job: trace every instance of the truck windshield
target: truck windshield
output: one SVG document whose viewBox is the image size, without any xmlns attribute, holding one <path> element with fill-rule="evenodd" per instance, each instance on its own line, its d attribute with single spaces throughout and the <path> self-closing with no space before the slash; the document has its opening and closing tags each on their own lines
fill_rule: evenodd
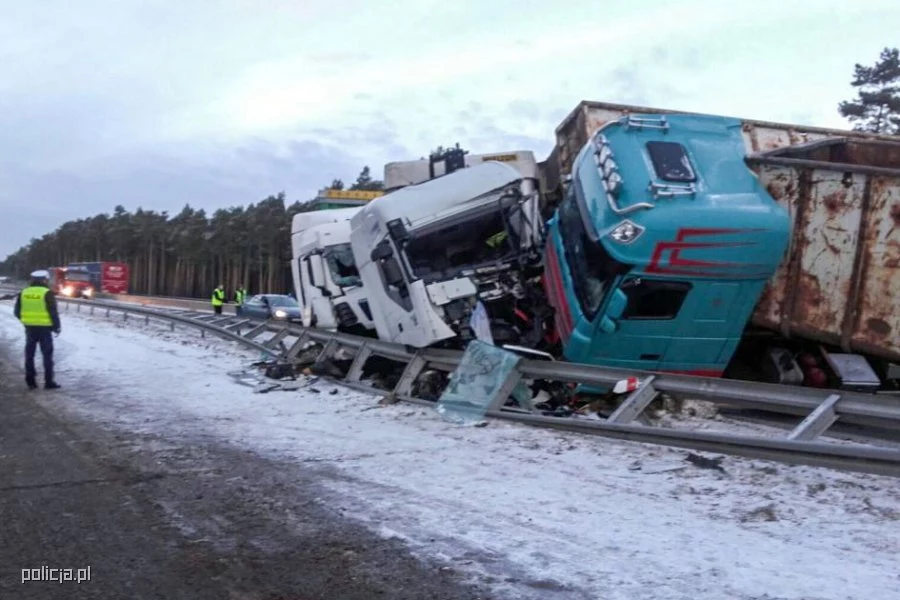
<svg viewBox="0 0 900 600">
<path fill-rule="evenodd" d="M 572 279 L 575 292 L 583 313 L 590 320 L 594 319 L 612 280 L 618 275 L 627 272 L 630 267 L 613 259 L 599 242 L 594 242 L 588 235 L 572 188 L 579 184 L 576 177 L 567 195 L 559 210 L 559 229 L 563 244 L 565 257 Z"/>
<path fill-rule="evenodd" d="M 84 272 L 70 271 L 65 274 L 66 280 L 76 282 L 90 282 L 90 275 Z"/>
<path fill-rule="evenodd" d="M 268 301 L 270 306 L 275 306 L 294 307 L 298 306 L 296 300 L 287 296 L 279 295 L 267 295 Z"/>
<path fill-rule="evenodd" d="M 469 213 L 462 217 L 454 217 L 435 227 L 430 227 L 425 231 L 415 233 L 405 246 L 406 255 L 415 277 L 431 281 L 451 276 L 463 269 L 511 258 L 515 251 L 510 247 L 519 244 L 514 234 L 512 240 L 508 240 L 509 236 L 500 206 L 490 206 L 486 213 L 481 211 Z"/>
<path fill-rule="evenodd" d="M 323 255 L 328 265 L 331 276 L 335 284 L 344 287 L 361 286 L 362 284 L 359 273 L 356 267 L 351 244 L 347 243 L 331 245 L 323 250 Z"/>
</svg>

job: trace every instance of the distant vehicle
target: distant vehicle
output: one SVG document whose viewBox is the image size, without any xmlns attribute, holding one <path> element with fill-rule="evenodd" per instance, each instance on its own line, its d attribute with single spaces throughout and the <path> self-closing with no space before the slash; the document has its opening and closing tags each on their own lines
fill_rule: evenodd
<svg viewBox="0 0 900 600">
<path fill-rule="evenodd" d="M 259 294 L 251 297 L 242 307 L 242 315 L 251 318 L 265 320 L 269 319 L 299 323 L 302 322 L 302 313 L 299 305 L 295 299 L 287 295 L 273 294 Z"/>
<path fill-rule="evenodd" d="M 89 275 L 89 280 L 94 293 L 99 292 L 110 294 L 128 294 L 130 274 L 128 265 L 124 263 L 112 262 L 78 262 L 67 265 L 68 270 L 86 271 Z"/>
<path fill-rule="evenodd" d="M 60 295 L 72 298 L 84 298 L 88 299 L 92 298 L 95 292 L 95 287 L 91 279 L 91 275 L 85 268 L 55 267 L 51 267 L 47 269 L 50 275 L 49 282 L 51 290 Z"/>
</svg>

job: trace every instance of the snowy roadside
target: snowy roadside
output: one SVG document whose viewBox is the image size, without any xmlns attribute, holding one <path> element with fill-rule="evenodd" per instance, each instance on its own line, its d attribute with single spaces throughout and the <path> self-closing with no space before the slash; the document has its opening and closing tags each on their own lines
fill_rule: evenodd
<svg viewBox="0 0 900 600">
<path fill-rule="evenodd" d="M 212 437 L 282 459 L 320 463 L 335 468 L 340 476 L 321 482 L 336 493 L 324 500 L 386 535 L 402 537 L 414 551 L 444 559 L 449 568 L 493 579 L 498 590 L 523 598 L 691 598 L 697 600 L 730 598 L 895 598 L 900 582 L 895 558 L 900 552 L 900 492 L 895 480 L 733 458 L 722 460 L 723 471 L 700 469 L 684 461 L 685 451 L 538 430 L 494 422 L 484 428 L 460 428 L 443 423 L 432 410 L 401 405 L 372 410 L 374 398 L 328 384 L 309 390 L 256 394 L 225 375 L 259 356 L 228 343 L 193 333 L 170 333 L 165 325 L 87 317 L 64 313 L 63 335 L 57 339 L 59 378 L 71 400 L 66 404 L 43 397 L 47 406 L 117 428 L 187 439 Z M 18 345 L 22 333 L 8 307 L 0 308 L 0 335 Z M 93 383 L 93 392 L 72 390 L 78 380 Z"/>
</svg>

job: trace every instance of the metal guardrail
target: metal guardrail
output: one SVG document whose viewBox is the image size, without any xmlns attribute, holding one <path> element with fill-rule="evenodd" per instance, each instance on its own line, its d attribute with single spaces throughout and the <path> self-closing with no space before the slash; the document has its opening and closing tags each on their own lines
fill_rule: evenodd
<svg viewBox="0 0 900 600">
<path fill-rule="evenodd" d="M 493 400 L 487 416 L 533 425 L 626 440 L 737 455 L 795 464 L 803 464 L 900 477 L 900 450 L 868 445 L 821 442 L 821 436 L 837 421 L 871 425 L 900 432 L 900 403 L 885 397 L 738 381 L 638 372 L 569 363 L 522 359 L 514 376 Z M 368 338 L 274 322 L 262 322 L 240 317 L 195 311 L 165 312 L 121 302 L 61 299 L 68 311 L 73 306 L 80 311 L 130 314 L 167 322 L 192 327 L 244 345 L 286 363 L 296 362 L 299 355 L 313 349 L 315 363 L 324 362 L 341 349 L 353 359 L 342 383 L 347 386 L 409 402 L 431 406 L 436 404 L 413 395 L 415 379 L 426 369 L 452 371 L 460 362 L 462 352 L 441 350 L 408 351 L 404 346 Z M 740 407 L 773 409 L 806 417 L 784 438 L 665 428 L 636 423 L 648 405 L 660 393 Z M 638 377 L 642 382 L 606 420 L 551 416 L 504 405 L 512 388 L 521 378 L 590 384 L 611 384 L 628 377 Z M 404 370 L 393 390 L 376 389 L 360 382 L 367 359 L 378 356 L 405 363 Z M 273 334 L 268 340 L 256 342 L 264 333 Z"/>
</svg>

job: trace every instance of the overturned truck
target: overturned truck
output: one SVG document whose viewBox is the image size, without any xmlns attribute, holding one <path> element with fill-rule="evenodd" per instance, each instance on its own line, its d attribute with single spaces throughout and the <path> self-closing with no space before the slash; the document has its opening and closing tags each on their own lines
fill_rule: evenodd
<svg viewBox="0 0 900 600">
<path fill-rule="evenodd" d="M 483 311 L 491 340 L 520 344 L 522 335 L 516 325 L 518 304 L 530 302 L 529 292 L 535 288 L 534 281 L 539 272 L 540 253 L 543 242 L 543 225 L 539 211 L 539 197 L 534 181 L 511 166 L 498 162 L 487 162 L 392 192 L 363 208 L 351 218 L 351 244 L 372 310 L 378 338 L 421 348 L 449 341 L 458 346 L 473 337 L 472 316 Z"/>
<path fill-rule="evenodd" d="M 900 390 L 900 308 L 900 143 L 891 137 L 585 101 L 556 130 L 556 148 L 531 174 L 497 160 L 481 160 L 373 200 L 350 218 L 350 245 L 379 339 L 416 347 L 462 345 L 475 338 L 538 349 L 558 358 L 584 363 L 712 377 L 737 377 L 793 384 L 887 392 Z"/>
</svg>

